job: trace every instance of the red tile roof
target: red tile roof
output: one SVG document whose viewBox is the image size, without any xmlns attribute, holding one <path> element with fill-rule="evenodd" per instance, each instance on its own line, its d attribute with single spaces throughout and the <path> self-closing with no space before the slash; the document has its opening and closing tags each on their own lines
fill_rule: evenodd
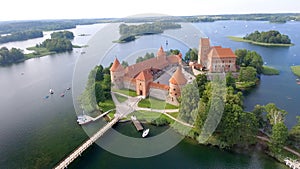
<svg viewBox="0 0 300 169">
<path fill-rule="evenodd" d="M 118 59 L 116 57 L 111 68 L 110 67 L 110 71 L 115 72 L 124 71 L 125 70 L 121 64 L 120 63 Z"/>
<path fill-rule="evenodd" d="M 164 84 L 160 84 L 155 82 L 152 82 L 149 84 L 150 88 L 154 88 L 166 90 L 169 90 L 169 86 Z"/>
<path fill-rule="evenodd" d="M 161 46 L 158 51 L 157 54 L 158 58 L 160 56 L 166 56 L 166 54 L 163 49 L 162 46 Z"/>
<path fill-rule="evenodd" d="M 181 69 L 183 69 L 179 66 L 173 75 L 170 79 L 169 82 L 176 85 L 179 84 L 177 85 L 182 85 L 187 83 L 187 81 L 184 76 L 184 74 L 183 74 Z"/>
<path fill-rule="evenodd" d="M 216 58 L 236 58 L 236 56 L 230 48 L 214 47 L 213 47 L 210 52 L 209 55 L 210 56 Z"/>
<path fill-rule="evenodd" d="M 145 70 L 141 72 L 140 72 L 136 78 L 134 79 L 138 80 L 147 81 L 151 79 L 153 79 L 153 77 L 151 73 L 149 71 Z"/>
</svg>

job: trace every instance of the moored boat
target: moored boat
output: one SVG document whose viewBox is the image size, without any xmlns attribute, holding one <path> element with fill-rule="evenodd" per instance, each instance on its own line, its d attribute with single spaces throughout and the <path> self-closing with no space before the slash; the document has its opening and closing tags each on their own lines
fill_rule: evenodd
<svg viewBox="0 0 300 169">
<path fill-rule="evenodd" d="M 54 91 L 51 87 L 49 91 L 50 94 L 54 94 Z"/>
<path fill-rule="evenodd" d="M 142 136 L 143 138 L 147 136 L 149 133 L 150 129 L 149 128 L 145 130 L 144 130 L 142 134 Z"/>
</svg>

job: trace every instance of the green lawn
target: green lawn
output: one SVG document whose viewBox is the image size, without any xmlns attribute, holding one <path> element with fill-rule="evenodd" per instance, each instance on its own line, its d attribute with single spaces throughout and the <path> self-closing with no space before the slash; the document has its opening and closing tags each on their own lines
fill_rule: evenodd
<svg viewBox="0 0 300 169">
<path fill-rule="evenodd" d="M 119 102 L 121 103 L 127 100 L 128 98 L 124 96 L 117 94 L 115 94 L 116 97 Z"/>
<path fill-rule="evenodd" d="M 148 98 L 141 100 L 138 104 L 139 107 L 147 108 L 158 109 L 178 109 L 178 107 L 165 102 L 165 101 L 153 98 L 149 97 L 151 98 Z"/>
<path fill-rule="evenodd" d="M 280 71 L 272 67 L 268 66 L 265 66 L 264 64 L 262 74 L 267 75 L 279 75 L 280 72 L 278 72 Z"/>
<path fill-rule="evenodd" d="M 138 120 L 144 120 L 148 122 L 152 122 L 151 121 L 156 119 L 160 117 L 162 114 L 157 112 L 147 111 L 134 111 L 134 112 L 128 115 L 129 120 L 131 116 L 134 115 L 136 116 Z"/>
<path fill-rule="evenodd" d="M 125 95 L 134 97 L 137 96 L 136 91 L 135 91 L 128 89 L 112 89 L 113 92 L 117 92 L 122 94 L 126 94 Z"/>
<path fill-rule="evenodd" d="M 114 104 L 113 100 L 107 100 L 104 102 L 100 102 L 99 105 L 100 109 L 104 112 L 106 112 L 107 111 L 115 108 L 115 104 Z"/>
<path fill-rule="evenodd" d="M 244 89 L 250 88 L 256 85 L 256 83 L 254 82 L 236 82 L 236 88 L 243 90 Z"/>
<path fill-rule="evenodd" d="M 241 42 L 245 42 L 250 43 L 256 45 L 271 47 L 287 47 L 295 45 L 293 44 L 283 44 L 267 43 L 257 42 L 249 40 L 243 39 L 242 37 L 228 36 L 228 38 L 234 41 Z"/>
<path fill-rule="evenodd" d="M 169 123 L 167 124 L 175 122 L 173 121 L 175 120 L 171 119 L 165 115 L 157 112 L 147 111 L 136 111 L 128 115 L 128 119 L 130 119 L 131 116 L 134 115 L 136 116 L 138 120 L 143 120 L 149 123 L 154 123 L 152 124 L 157 123 L 155 124 L 159 123 L 158 121 L 164 120 L 167 122 L 163 124 Z"/>
<path fill-rule="evenodd" d="M 179 114 L 179 112 L 174 112 L 176 113 L 166 113 L 168 114 L 175 118 L 177 118 Z"/>
<path fill-rule="evenodd" d="M 296 65 L 298 66 L 291 66 L 291 69 L 294 74 L 300 77 L 300 65 Z"/>
<path fill-rule="evenodd" d="M 40 57 L 48 55 L 54 54 L 57 52 L 52 52 L 47 49 L 48 48 L 36 47 L 29 47 L 25 49 L 34 51 L 33 53 L 25 54 L 27 60 L 28 59 L 33 58 Z"/>
</svg>

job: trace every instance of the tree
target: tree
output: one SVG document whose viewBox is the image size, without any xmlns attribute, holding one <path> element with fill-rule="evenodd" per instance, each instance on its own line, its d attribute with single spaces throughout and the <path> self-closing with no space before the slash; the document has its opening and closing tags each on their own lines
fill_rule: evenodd
<svg viewBox="0 0 300 169">
<path fill-rule="evenodd" d="M 259 125 L 260 129 L 261 128 L 265 127 L 266 123 L 263 117 L 263 112 L 265 112 L 265 107 L 260 105 L 256 105 L 253 110 L 252 112 L 256 117 L 258 121 Z"/>
<path fill-rule="evenodd" d="M 288 136 L 288 130 L 284 123 L 283 122 L 279 122 L 275 124 L 274 124 L 272 128 L 271 142 L 269 146 L 272 153 L 277 153 L 281 152 L 281 151 L 287 140 Z"/>
<path fill-rule="evenodd" d="M 270 103 L 265 106 L 265 109 L 267 113 L 267 118 L 269 121 L 271 125 L 277 125 L 275 124 L 280 123 L 284 122 L 285 115 L 288 113 L 284 110 L 282 110 L 276 107 L 277 106 L 273 103 Z"/>
<path fill-rule="evenodd" d="M 51 33 L 51 39 L 59 38 L 60 39 L 74 39 L 74 35 L 73 32 L 67 31 L 58 31 L 60 32 L 55 32 Z"/>
<path fill-rule="evenodd" d="M 191 49 L 191 47 L 185 55 L 185 59 L 184 57 L 185 61 L 197 61 L 198 59 L 198 50 L 195 48 Z"/>
<path fill-rule="evenodd" d="M 298 119 L 298 123 L 293 127 L 292 128 L 289 132 L 289 136 L 288 139 L 289 137 L 288 141 L 289 139 L 295 147 L 300 148 L 300 116 L 295 117 Z"/>
<path fill-rule="evenodd" d="M 238 79 L 239 82 L 256 82 L 257 78 L 257 74 L 255 68 L 251 67 L 241 67 L 240 72 Z"/>
<path fill-rule="evenodd" d="M 199 96 L 201 99 L 202 97 L 203 93 L 205 89 L 205 87 L 208 82 L 207 76 L 204 74 L 198 74 L 196 77 L 196 82 L 198 86 Z"/>
<path fill-rule="evenodd" d="M 188 84 L 183 87 L 181 91 L 181 101 L 179 109 L 179 118 L 188 123 L 193 124 L 195 119 L 196 119 L 199 99 L 199 93 L 194 91 L 197 91 L 197 85 L 194 81 L 192 84 Z"/>
<path fill-rule="evenodd" d="M 125 68 L 129 66 L 128 62 L 126 61 L 122 61 L 121 65 Z"/>
<path fill-rule="evenodd" d="M 262 58 L 257 52 L 244 49 L 237 49 L 235 52 L 236 57 L 237 55 L 237 59 L 236 61 L 237 65 L 244 67 L 246 67 L 250 66 L 255 68 L 258 74 L 261 74 L 263 69 L 263 60 Z"/>
<path fill-rule="evenodd" d="M 170 48 L 170 53 L 174 55 L 178 55 L 180 52 L 180 50 L 176 49 L 175 50 L 171 49 Z"/>
<path fill-rule="evenodd" d="M 228 72 L 226 75 L 226 86 L 229 87 L 233 87 L 231 88 L 236 89 L 236 81 L 231 72 Z"/>
<path fill-rule="evenodd" d="M 255 68 L 258 74 L 261 74 L 263 69 L 263 62 L 262 58 L 258 53 L 254 51 L 249 51 L 251 52 L 247 52 L 247 53 L 244 60 L 247 62 L 245 63 L 247 66 L 251 66 Z"/>
<path fill-rule="evenodd" d="M 235 50 L 235 55 L 237 56 L 236 63 L 237 65 L 245 67 L 246 66 L 247 66 L 244 61 L 245 58 L 247 54 L 248 50 L 244 49 L 239 49 Z"/>
</svg>

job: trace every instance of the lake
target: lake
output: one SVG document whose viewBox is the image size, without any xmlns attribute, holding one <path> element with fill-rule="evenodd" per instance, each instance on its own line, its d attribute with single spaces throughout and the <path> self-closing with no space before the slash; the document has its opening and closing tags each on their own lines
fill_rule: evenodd
<svg viewBox="0 0 300 169">
<path fill-rule="evenodd" d="M 288 111 L 286 122 L 289 127 L 296 123 L 295 115 L 299 115 L 297 103 L 299 103 L 299 86 L 295 82 L 296 77 L 290 72 L 289 65 L 300 64 L 300 48 L 296 48 L 300 41 L 298 31 L 300 27 L 300 22 L 289 22 L 285 24 L 271 24 L 267 22 L 241 21 L 221 21 L 209 23 L 196 23 L 191 25 L 200 30 L 189 34 L 180 34 L 180 30 L 169 30 L 163 35 L 154 35 L 141 37 L 133 42 L 122 44 L 104 43 L 105 39 L 101 37 L 104 31 L 111 32 L 117 30 L 105 30 L 105 24 L 100 24 L 80 26 L 70 30 L 74 32 L 75 38 L 72 43 L 80 45 L 89 44 L 87 49 L 75 49 L 70 53 L 65 53 L 28 60 L 22 63 L 4 67 L 0 67 L 0 88 L 1 92 L 0 99 L 1 113 L 0 126 L 0 168 L 51 168 L 68 154 L 88 137 L 84 131 L 88 128 L 99 128 L 99 123 L 93 123 L 83 129 L 76 122 L 76 103 L 74 108 L 73 103 L 84 87 L 88 73 L 96 64 L 100 63 L 108 65 L 115 57 L 132 63 L 135 57 L 146 51 L 156 51 L 161 45 L 165 47 L 165 40 L 169 41 L 167 48 L 173 49 L 179 48 L 183 53 L 190 47 L 198 47 L 199 36 L 209 36 L 213 45 L 220 45 L 234 49 L 243 48 L 256 51 L 261 54 L 267 65 L 277 68 L 282 72 L 279 76 L 262 76 L 261 82 L 258 87 L 245 94 L 245 101 L 246 110 L 252 110 L 255 104 L 266 104 L 270 102 L 276 103 L 279 107 Z M 193 140 L 185 139 L 172 149 L 160 155 L 141 159 L 125 158 L 110 153 L 95 145 L 88 149 L 82 156 L 69 166 L 69 168 L 207 168 L 282 168 L 283 166 L 260 152 L 254 152 L 247 154 L 237 154 L 197 144 Z M 249 44 L 230 41 L 226 36 L 242 36 L 257 29 L 262 30 L 276 29 L 289 36 L 296 45 L 288 48 L 269 48 L 256 46 Z M 44 40 L 48 36 L 20 42 L 7 43 L 0 46 L 16 47 L 24 49 Z M 132 125 L 127 123 L 118 125 L 114 128 L 122 133 L 132 132 Z M 63 92 L 72 85 L 72 91 L 67 91 L 65 97 L 61 98 L 59 94 Z M 46 99 L 49 89 L 53 87 L 55 94 Z M 80 34 L 91 34 L 91 36 L 76 36 Z M 190 29 L 185 24 L 182 29 Z M 101 49 L 111 48 L 107 52 Z M 185 44 L 181 39 L 187 39 Z M 119 34 L 112 34 L 114 38 Z M 50 35 L 50 31 L 44 34 Z M 83 50 L 86 54 L 80 54 Z"/>
</svg>

